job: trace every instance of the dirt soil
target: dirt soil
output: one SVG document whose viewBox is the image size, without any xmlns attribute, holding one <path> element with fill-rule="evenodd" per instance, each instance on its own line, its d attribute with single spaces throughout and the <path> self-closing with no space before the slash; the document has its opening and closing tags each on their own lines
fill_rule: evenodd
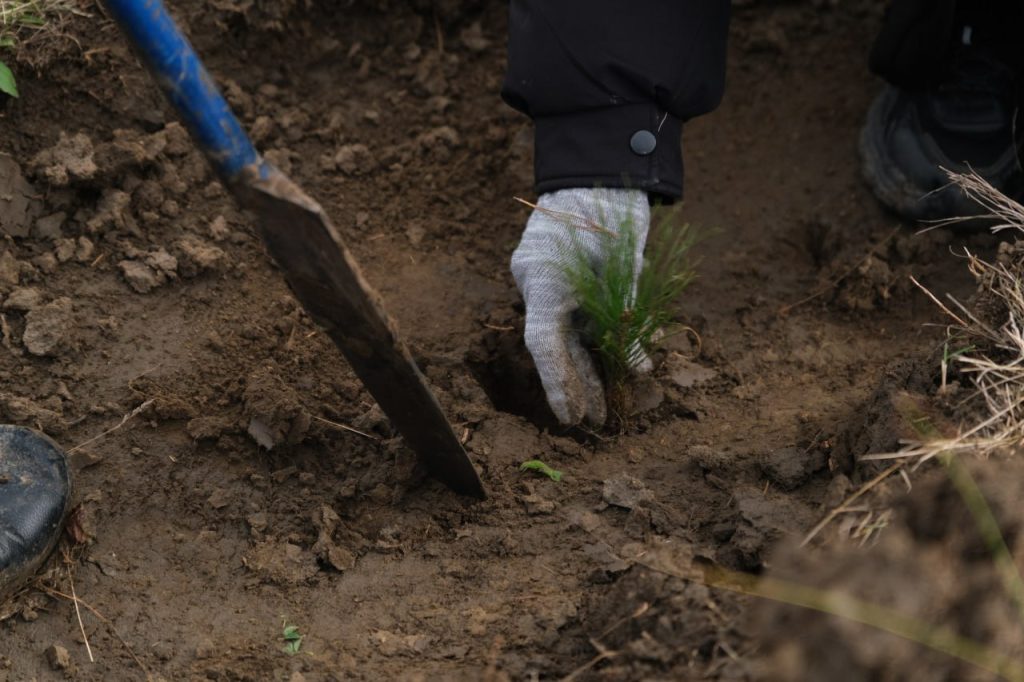
<svg viewBox="0 0 1024 682">
<path fill-rule="evenodd" d="M 896 504 L 888 524 L 869 548 L 833 545 L 817 556 L 798 549 L 794 543 L 778 548 L 774 575 L 794 583 L 879 604 L 937 628 L 942 627 L 959 636 L 994 647 L 1000 653 L 1020 662 L 1023 651 L 1020 612 L 1008 594 L 974 519 L 952 481 L 943 470 L 931 470 L 917 479 L 913 491 Z M 761 602 L 750 625 L 761 637 L 762 648 L 756 665 L 763 679 L 779 682 L 889 680 L 978 681 L 1009 679 L 932 651 L 892 635 L 845 620 L 789 605 Z M 991 506 L 1007 544 L 1015 554 L 1020 554 L 1023 526 L 1017 484 L 1022 474 L 1020 459 L 1003 459 L 994 467 L 988 461 L 967 460 L 967 467 Z"/>
<path fill-rule="evenodd" d="M 43 429 L 74 452 L 77 504 L 64 560 L 0 613 L 0 679 L 378 680 L 658 679 L 752 680 L 779 663 L 752 601 L 637 564 L 644 555 L 762 573 L 832 506 L 866 475 L 853 459 L 896 444 L 885 400 L 940 343 L 932 304 L 907 282 L 911 272 L 937 291 L 970 292 L 971 282 L 951 246 L 991 252 L 991 238 L 935 231 L 919 237 L 878 205 L 860 179 L 856 148 L 860 122 L 881 84 L 866 71 L 866 52 L 880 20 L 877 2 L 735 2 L 726 100 L 718 112 L 686 126 L 687 220 L 706 231 L 699 280 L 682 301 L 680 319 L 701 337 L 674 337 L 645 389 L 641 413 L 629 433 L 588 436 L 555 429 L 521 341 L 522 307 L 507 266 L 528 212 L 512 198 L 531 195 L 531 127 L 497 97 L 504 68 L 505 5 L 498 3 L 280 3 L 179 0 L 173 8 L 260 149 L 323 203 L 386 302 L 480 471 L 491 497 L 475 504 L 428 480 L 333 346 L 297 305 L 245 216 L 236 209 L 112 27 L 96 11 L 71 23 L 80 45 L 36 72 L 18 71 L 21 97 L 0 107 L 0 379 L 0 419 Z M 565 473 L 560 483 L 517 469 L 535 457 Z M 298 656 L 284 653 L 283 625 L 296 625 L 303 638 Z M 69 572 L 80 600 L 90 656 L 70 600 Z M 793 620 L 779 615 L 767 628 L 777 634 Z"/>
</svg>

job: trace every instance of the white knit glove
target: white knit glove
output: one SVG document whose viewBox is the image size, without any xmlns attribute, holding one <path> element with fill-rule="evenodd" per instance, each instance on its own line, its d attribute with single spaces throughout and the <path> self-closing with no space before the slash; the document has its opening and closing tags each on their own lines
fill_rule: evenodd
<svg viewBox="0 0 1024 682">
<path fill-rule="evenodd" d="M 551 409 L 562 424 L 575 425 L 584 420 L 595 426 L 603 425 L 606 415 L 604 392 L 595 367 L 572 322 L 572 314 L 578 307 L 567 273 L 574 251 L 580 250 L 598 273 L 606 260 L 607 236 L 594 229 L 595 224 L 615 233 L 624 225 L 636 230 L 636 274 L 641 270 L 645 243 L 650 223 L 650 208 L 645 190 L 573 188 L 543 194 L 528 221 L 520 243 L 512 256 L 511 271 L 526 304 L 525 343 L 534 360 Z"/>
</svg>

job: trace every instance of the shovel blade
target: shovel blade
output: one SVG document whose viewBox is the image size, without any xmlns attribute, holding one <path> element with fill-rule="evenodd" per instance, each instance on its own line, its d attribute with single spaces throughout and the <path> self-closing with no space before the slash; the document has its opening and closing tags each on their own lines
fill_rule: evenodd
<svg viewBox="0 0 1024 682">
<path fill-rule="evenodd" d="M 380 297 L 367 283 L 341 237 L 318 203 L 280 172 L 264 163 L 261 168 L 244 173 L 232 188 L 242 204 L 257 215 L 262 238 L 296 296 L 316 323 L 321 326 L 348 360 L 353 370 L 409 445 L 431 474 L 457 493 L 485 500 L 483 484 L 426 381 L 400 338 L 395 325 L 384 310 Z"/>
</svg>

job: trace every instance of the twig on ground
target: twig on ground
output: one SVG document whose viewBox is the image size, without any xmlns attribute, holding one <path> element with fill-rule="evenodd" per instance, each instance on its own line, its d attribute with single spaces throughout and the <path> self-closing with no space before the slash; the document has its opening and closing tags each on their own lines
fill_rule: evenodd
<svg viewBox="0 0 1024 682">
<path fill-rule="evenodd" d="M 647 601 L 640 603 L 640 606 L 631 613 L 619 619 L 606 628 L 599 636 L 603 638 L 610 634 L 622 625 L 637 618 L 638 618 L 649 610 L 651 605 Z"/>
<path fill-rule="evenodd" d="M 444 36 L 439 16 L 435 6 L 433 16 L 433 18 L 437 50 L 438 54 L 443 56 L 445 52 L 445 45 Z"/>
<path fill-rule="evenodd" d="M 594 658 L 574 670 L 568 675 L 562 678 L 561 682 L 571 682 L 602 661 L 619 655 L 623 652 L 608 649 L 598 639 L 589 638 L 590 643 L 598 653 Z M 642 602 L 633 612 L 619 619 L 606 628 L 599 636 L 603 638 L 626 623 L 638 618 L 648 611 L 651 605 L 647 602 Z"/>
<path fill-rule="evenodd" d="M 602 661 L 608 659 L 618 656 L 621 652 L 608 649 L 595 639 L 591 638 L 589 643 L 599 652 L 596 656 L 574 670 L 568 675 L 562 678 L 560 682 L 571 682 L 579 678 L 579 676 L 586 672 Z"/>
<path fill-rule="evenodd" d="M 64 553 L 64 559 L 67 569 L 69 585 L 77 619 L 90 662 L 95 664 L 95 659 L 93 655 L 87 634 L 84 627 L 79 606 L 79 601 L 76 594 L 73 578 L 70 558 L 66 551 Z"/>
<path fill-rule="evenodd" d="M 910 281 L 924 293 L 944 312 L 954 320 L 962 327 L 966 327 L 967 323 L 951 311 L 935 296 L 913 276 L 909 276 Z"/>
<path fill-rule="evenodd" d="M 757 647 L 753 647 L 748 651 L 742 652 L 737 652 L 728 643 L 723 640 L 717 640 L 716 647 L 727 655 L 713 660 L 705 670 L 703 679 L 712 679 L 714 675 L 731 662 L 736 662 L 741 660 L 755 651 Z"/>
<path fill-rule="evenodd" d="M 869 509 L 860 523 L 851 535 L 852 539 L 860 539 L 859 547 L 864 547 L 871 538 L 877 533 L 887 527 L 892 514 L 892 509 L 886 509 L 880 512 Z"/>
<path fill-rule="evenodd" d="M 350 426 L 337 422 L 332 421 L 318 416 L 313 416 L 312 419 L 328 425 L 335 428 L 356 434 L 371 440 L 378 441 L 382 440 L 379 437 L 369 434 Z"/>
<path fill-rule="evenodd" d="M 911 492 L 913 487 L 910 479 L 908 473 L 907 475 L 906 469 L 899 469 L 899 473 L 907 488 L 907 493 Z"/>
<path fill-rule="evenodd" d="M 840 514 L 848 510 L 851 504 L 904 466 L 904 463 L 900 462 L 892 465 L 863 485 L 839 505 L 829 512 L 804 538 L 799 547 L 804 547 L 823 529 Z"/>
<path fill-rule="evenodd" d="M 703 341 L 701 336 L 693 327 L 686 325 L 680 325 L 680 326 L 665 334 L 660 338 L 654 339 L 659 343 L 664 343 L 664 339 L 676 334 L 685 334 L 692 339 L 696 349 L 687 354 L 685 354 L 674 351 L 679 355 L 687 360 L 693 361 L 700 357 L 703 349 Z"/>
<path fill-rule="evenodd" d="M 69 595 L 58 590 L 52 588 L 40 582 L 36 584 L 40 590 L 52 596 L 64 599 L 79 604 L 91 613 L 104 624 L 123 646 L 133 660 L 142 670 L 146 675 L 148 680 L 150 673 L 148 667 L 141 661 L 115 627 L 112 622 L 91 605 L 75 596 Z"/>
<path fill-rule="evenodd" d="M 138 391 L 133 384 L 138 380 L 143 377 L 155 371 L 161 367 L 164 364 L 161 362 L 154 366 L 149 368 L 129 379 L 126 384 L 130 390 L 134 391 Z"/>
<path fill-rule="evenodd" d="M 128 421 L 137 416 L 144 411 L 155 402 L 155 399 L 149 399 L 144 402 L 135 408 L 129 413 L 123 416 L 121 420 L 118 424 L 83 442 L 67 450 L 68 455 L 112 433 L 124 426 Z"/>
</svg>

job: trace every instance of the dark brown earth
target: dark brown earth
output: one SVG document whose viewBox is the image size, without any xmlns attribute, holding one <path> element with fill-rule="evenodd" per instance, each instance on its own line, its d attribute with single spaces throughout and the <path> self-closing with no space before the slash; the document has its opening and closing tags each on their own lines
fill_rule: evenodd
<svg viewBox="0 0 1024 682">
<path fill-rule="evenodd" d="M 815 633 L 816 646 L 792 646 L 819 624 L 645 566 L 688 566 L 694 559 L 752 573 L 809 560 L 794 542 L 871 471 L 855 467 L 856 456 L 893 447 L 899 430 L 887 401 L 895 390 L 930 391 L 927 370 L 909 378 L 941 343 L 934 308 L 906 279 L 912 273 L 937 291 L 970 292 L 971 281 L 950 246 L 992 251 L 991 238 L 933 232 L 919 236 L 879 207 L 859 177 L 856 143 L 860 122 L 880 83 L 865 70 L 866 52 L 880 19 L 875 3 L 736 2 L 726 100 L 719 111 L 686 127 L 687 220 L 705 230 L 699 279 L 681 303 L 680 320 L 698 332 L 702 346 L 676 336 L 644 392 L 646 410 L 629 433 L 584 437 L 555 430 L 520 340 L 522 307 L 506 266 L 528 213 L 512 197 L 530 195 L 530 125 L 500 102 L 506 8 L 500 3 L 270 3 L 182 0 L 173 7 L 262 151 L 324 204 L 396 319 L 481 472 L 491 498 L 481 504 L 458 498 L 424 476 L 327 338 L 309 322 L 260 245 L 249 218 L 235 208 L 100 11 L 70 24 L 80 45 L 39 69 L 18 71 L 21 96 L 0 111 L 0 187 L 21 198 L 1 205 L 0 418 L 43 429 L 73 451 L 78 484 L 68 562 L 54 561 L 47 578 L 0 611 L 0 679 L 326 680 L 331 679 L 484 680 L 577 679 L 784 679 L 830 679 L 968 679 L 945 657 L 919 671 L 875 678 L 879 663 L 852 644 L 869 631 L 857 625 Z M 872 590 L 870 557 L 843 540 L 850 528 L 828 528 L 818 570 L 851 575 L 834 582 L 884 600 L 893 586 Z M 901 529 L 878 545 L 894 563 L 913 553 L 914 535 Z M 565 473 L 560 484 L 517 469 L 535 457 Z M 90 662 L 70 600 L 69 571 L 73 578 L 95 663 Z M 286 622 L 304 635 L 299 656 L 282 652 Z M 818 674 L 839 649 L 847 678 Z M 931 581 L 906 581 L 898 584 L 924 601 Z M 960 549 L 930 539 L 939 558 Z M 134 412 L 123 428 L 90 442 Z"/>
</svg>

